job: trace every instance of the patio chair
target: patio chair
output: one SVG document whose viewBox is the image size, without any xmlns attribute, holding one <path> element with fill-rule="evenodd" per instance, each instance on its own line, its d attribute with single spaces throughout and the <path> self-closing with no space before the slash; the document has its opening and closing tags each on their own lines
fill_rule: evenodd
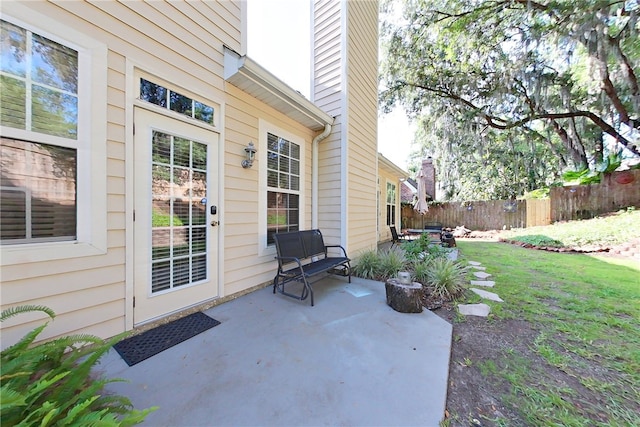
<svg viewBox="0 0 640 427">
<path fill-rule="evenodd" d="M 392 235 L 392 243 L 391 247 L 392 247 L 396 244 L 402 243 L 407 241 L 406 236 L 402 233 L 398 233 L 395 226 L 390 226 L 390 230 Z"/>
</svg>

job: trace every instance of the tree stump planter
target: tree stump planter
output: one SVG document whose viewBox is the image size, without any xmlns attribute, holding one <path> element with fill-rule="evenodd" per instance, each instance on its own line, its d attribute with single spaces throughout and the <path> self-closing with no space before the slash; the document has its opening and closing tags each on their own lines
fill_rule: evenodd
<svg viewBox="0 0 640 427">
<path fill-rule="evenodd" d="M 421 313 L 423 308 L 421 298 L 423 291 L 422 284 L 417 282 L 407 283 L 402 283 L 399 279 L 394 278 L 386 280 L 385 285 L 387 304 L 395 310 L 402 313 Z"/>
</svg>

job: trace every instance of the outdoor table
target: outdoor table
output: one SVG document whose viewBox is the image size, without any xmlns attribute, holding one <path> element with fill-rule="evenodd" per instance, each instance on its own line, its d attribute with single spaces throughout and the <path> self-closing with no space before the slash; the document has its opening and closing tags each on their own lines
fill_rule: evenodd
<svg viewBox="0 0 640 427">
<path fill-rule="evenodd" d="M 439 232 L 431 229 L 406 229 L 405 231 L 410 234 L 439 234 Z"/>
<path fill-rule="evenodd" d="M 405 229 L 405 235 L 411 240 L 416 239 L 420 236 L 425 234 L 429 236 L 431 242 L 435 243 L 440 241 L 440 232 L 432 229 Z"/>
</svg>

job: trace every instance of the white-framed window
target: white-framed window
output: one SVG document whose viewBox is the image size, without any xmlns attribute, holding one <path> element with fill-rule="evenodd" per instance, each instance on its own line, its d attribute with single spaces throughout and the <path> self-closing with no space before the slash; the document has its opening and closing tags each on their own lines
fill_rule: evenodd
<svg viewBox="0 0 640 427">
<path fill-rule="evenodd" d="M 172 111 L 210 125 L 215 125 L 217 117 L 215 115 L 215 108 L 212 106 L 191 98 L 190 96 L 184 95 L 147 78 L 141 77 L 139 88 L 139 99 Z"/>
<path fill-rule="evenodd" d="M 0 245 L 2 249 L 2 264 L 12 263 L 16 255 L 20 260 L 35 261 L 97 254 L 106 252 L 106 46 L 70 28 L 63 27 L 36 11 L 12 1 L 3 12 L 1 24 L 0 90 L 1 94 L 0 113 L 1 133 L 0 137 L 1 185 Z"/>
<path fill-rule="evenodd" d="M 278 135 L 268 132 L 267 139 L 267 246 L 274 243 L 273 235 L 280 232 L 295 231 L 300 230 L 300 173 L 300 146 Z"/>
<path fill-rule="evenodd" d="M 396 226 L 396 185 L 393 183 L 387 181 L 386 188 L 386 222 L 387 226 Z"/>
<path fill-rule="evenodd" d="M 264 237 L 263 242 L 263 248 L 274 247 L 274 234 L 279 232 L 296 231 L 303 228 L 302 223 L 304 216 L 304 148 L 302 139 L 282 130 L 263 121 L 260 121 L 260 146 L 262 170 L 261 180 L 265 184 L 262 186 L 264 193 L 261 197 L 264 215 L 263 219 L 260 221 L 261 233 Z"/>
</svg>

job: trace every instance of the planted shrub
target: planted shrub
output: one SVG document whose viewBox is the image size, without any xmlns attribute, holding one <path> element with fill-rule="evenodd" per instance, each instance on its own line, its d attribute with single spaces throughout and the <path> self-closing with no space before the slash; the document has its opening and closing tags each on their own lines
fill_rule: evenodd
<svg viewBox="0 0 640 427">
<path fill-rule="evenodd" d="M 447 250 L 440 245 L 439 242 L 433 242 L 428 234 L 422 234 L 419 238 L 405 243 L 401 246 L 405 252 L 407 260 L 418 261 L 446 256 Z"/>
<path fill-rule="evenodd" d="M 396 277 L 398 272 L 404 269 L 407 261 L 404 251 L 401 249 L 390 249 L 382 252 L 380 255 L 380 260 L 379 273 L 383 281 L 389 278 Z"/>
<path fill-rule="evenodd" d="M 378 277 L 380 269 L 380 258 L 376 250 L 370 250 L 364 252 L 358 257 L 357 262 L 353 268 L 353 274 L 359 277 L 367 279 L 375 279 Z"/>
<path fill-rule="evenodd" d="M 445 258 L 449 252 L 448 250 L 439 244 L 430 244 L 424 249 L 425 258 L 432 259 L 441 258 Z"/>
<path fill-rule="evenodd" d="M 430 260 L 422 260 L 413 263 L 413 276 L 414 280 L 425 285 L 428 281 L 428 276 L 430 268 Z"/>
<path fill-rule="evenodd" d="M 40 426 L 77 425 L 130 426 L 142 422 L 149 413 L 158 407 L 136 411 L 127 397 L 103 393 L 105 384 L 121 380 L 116 379 L 94 378 L 91 369 L 110 348 L 124 336 L 120 335 L 107 341 L 93 335 L 79 335 L 67 336 L 34 345 L 35 340 L 48 324 L 48 322 L 28 332 L 18 343 L 0 352 L 0 426 Z M 43 306 L 22 306 L 5 310 L 0 313 L 0 322 L 24 312 L 41 311 L 53 319 L 56 315 L 50 308 Z"/>
<path fill-rule="evenodd" d="M 459 263 L 445 258 L 437 258 L 430 261 L 427 273 L 427 277 L 426 284 L 431 294 L 446 300 L 452 300 L 461 295 L 465 289 L 468 268 Z"/>
<path fill-rule="evenodd" d="M 402 244 L 402 248 L 406 254 L 406 258 L 410 260 L 419 260 L 421 257 L 421 255 L 424 251 L 420 243 L 419 239 L 406 242 Z"/>
<path fill-rule="evenodd" d="M 519 236 L 512 238 L 513 241 L 517 241 L 527 245 L 539 246 L 556 247 L 562 247 L 564 246 L 563 242 L 544 235 L 533 234 L 531 235 L 525 235 Z"/>
</svg>

